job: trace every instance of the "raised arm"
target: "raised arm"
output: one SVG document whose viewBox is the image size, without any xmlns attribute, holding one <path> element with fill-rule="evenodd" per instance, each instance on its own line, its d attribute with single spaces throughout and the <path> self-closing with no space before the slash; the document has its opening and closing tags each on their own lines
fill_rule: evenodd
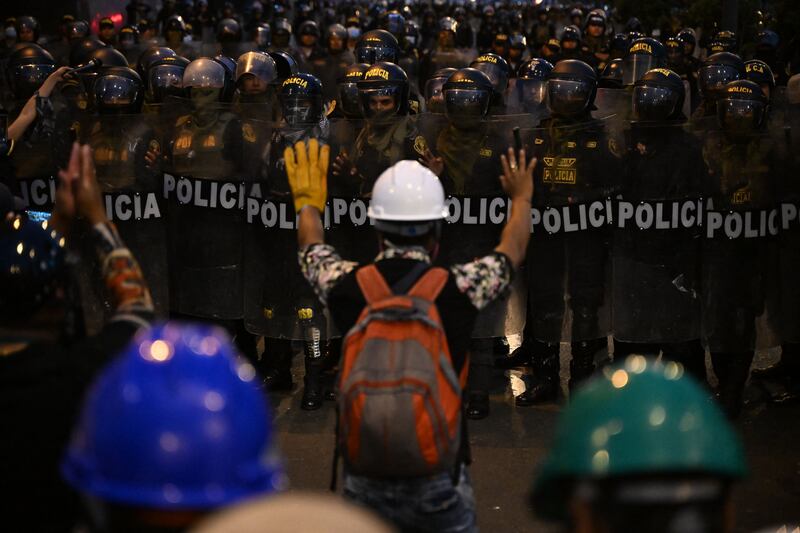
<svg viewBox="0 0 800 533">
<path fill-rule="evenodd" d="M 287 147 L 284 151 L 284 156 L 288 180 L 291 188 L 295 209 L 299 214 L 298 239 L 299 248 L 303 249 L 309 245 L 324 243 L 324 231 L 321 220 L 321 215 L 324 210 L 327 197 L 327 176 L 330 151 L 328 144 L 320 146 L 316 139 L 312 139 L 307 142 L 299 141 L 292 147 Z"/>
<path fill-rule="evenodd" d="M 502 233 L 500 242 L 494 250 L 507 256 L 515 269 L 521 264 L 525 257 L 530 236 L 531 214 L 531 201 L 534 189 L 533 182 L 533 171 L 537 162 L 535 158 L 527 162 L 525 150 L 521 149 L 517 155 L 513 149 L 509 147 L 507 155 L 501 155 L 503 174 L 500 178 L 504 190 L 512 203 L 511 212 Z"/>
</svg>

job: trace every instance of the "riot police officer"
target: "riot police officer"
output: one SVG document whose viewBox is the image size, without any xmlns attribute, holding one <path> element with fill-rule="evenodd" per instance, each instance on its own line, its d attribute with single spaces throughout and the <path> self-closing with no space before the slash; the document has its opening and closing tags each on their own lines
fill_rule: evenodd
<svg viewBox="0 0 800 533">
<path fill-rule="evenodd" d="M 311 20 L 306 20 L 301 23 L 297 29 L 297 46 L 293 55 L 298 61 L 300 66 L 300 70 L 304 72 L 314 72 L 324 63 L 324 53 L 319 43 L 321 35 L 319 27 L 315 21 Z"/>
<path fill-rule="evenodd" d="M 269 24 L 265 22 L 260 22 L 252 31 L 251 40 L 252 46 L 255 51 L 260 51 L 267 52 L 271 43 L 272 34 Z"/>
<path fill-rule="evenodd" d="M 452 17 L 444 17 L 438 23 L 438 30 L 436 44 L 435 48 L 428 51 L 423 58 L 420 68 L 420 86 L 424 87 L 424 85 L 433 73 L 442 68 L 462 68 L 467 66 L 470 58 L 462 51 L 456 48 L 456 36 L 458 28 L 458 24 Z"/>
<path fill-rule="evenodd" d="M 325 98 L 330 101 L 335 100 L 338 80 L 342 78 L 346 69 L 355 62 L 354 55 L 346 48 L 347 38 L 347 30 L 340 24 L 333 24 L 328 28 L 325 43 L 325 49 L 317 52 L 312 60 L 313 71 L 322 83 Z"/>
<path fill-rule="evenodd" d="M 174 50 L 177 54 L 190 60 L 197 58 L 197 52 L 191 44 L 184 41 L 184 37 L 188 34 L 185 21 L 181 16 L 176 14 L 168 18 L 164 24 L 163 31 L 164 39 L 166 46 Z"/>
<path fill-rule="evenodd" d="M 522 63 L 519 68 L 513 94 L 510 99 L 510 106 L 513 110 L 535 115 L 537 121 L 545 116 L 546 109 L 547 79 L 553 68 L 552 64 L 543 59 L 535 58 Z"/>
<path fill-rule="evenodd" d="M 584 42 L 589 51 L 594 57 L 600 71 L 605 68 L 606 63 L 609 58 L 609 44 L 606 35 L 607 22 L 605 14 L 602 9 L 595 9 L 588 14 L 585 21 L 584 28 L 585 35 Z"/>
<path fill-rule="evenodd" d="M 716 113 L 716 102 L 723 93 L 726 86 L 729 82 L 744 78 L 745 68 L 742 59 L 737 55 L 727 52 L 721 52 L 708 56 L 704 61 L 698 72 L 698 78 L 700 91 L 703 101 L 696 109 L 692 118 L 695 120 L 706 117 L 714 117 Z"/>
<path fill-rule="evenodd" d="M 658 68 L 665 67 L 667 59 L 666 51 L 662 43 L 652 38 L 645 37 L 632 41 L 625 56 L 623 66 L 623 86 L 628 87 L 633 86 L 645 73 L 653 69 Z"/>
<path fill-rule="evenodd" d="M 141 51 L 139 44 L 139 32 L 135 26 L 125 25 L 120 30 L 118 38 L 118 48 L 125 56 L 128 61 L 129 66 L 134 67 Z"/>
<path fill-rule="evenodd" d="M 362 63 L 366 63 L 371 65 L 378 62 L 390 62 L 394 63 L 398 60 L 400 52 L 398 41 L 392 34 L 385 30 L 372 30 L 363 34 L 356 45 L 354 52 L 357 62 Z"/>
<path fill-rule="evenodd" d="M 272 104 L 269 90 L 277 78 L 277 70 L 273 58 L 265 52 L 252 51 L 241 55 L 237 60 L 234 81 L 236 88 L 236 99 L 238 103 L 245 104 L 259 103 L 264 104 Z M 271 116 L 268 108 L 266 115 Z"/>
<path fill-rule="evenodd" d="M 549 18 L 548 13 L 548 8 L 543 5 L 536 7 L 536 20 L 531 29 L 529 36 L 529 44 L 534 55 L 538 55 L 550 38 L 555 38 L 555 27 L 553 23 Z"/>
<path fill-rule="evenodd" d="M 661 350 L 664 358 L 679 362 L 701 382 L 705 382 L 705 352 L 700 340 L 700 250 L 698 229 L 663 231 L 628 227 L 616 230 L 614 244 L 614 358 L 636 353 L 656 357 Z M 647 202 L 695 202 L 707 194 L 707 173 L 699 141 L 682 127 L 686 120 L 682 110 L 686 95 L 683 81 L 674 71 L 658 68 L 646 73 L 634 84 L 632 102 L 632 120 L 624 163 L 624 180 L 620 191 L 625 200 L 634 204 Z"/>
<path fill-rule="evenodd" d="M 427 113 L 444 114 L 445 108 L 443 90 L 443 86 L 449 77 L 458 70 L 454 68 L 445 68 L 437 70 L 427 82 L 425 86 L 424 96 L 426 109 Z"/>
<path fill-rule="evenodd" d="M 554 64 L 562 60 L 574 59 L 582 61 L 597 69 L 597 62 L 594 56 L 583 42 L 583 38 L 582 33 L 578 26 L 572 25 L 564 28 L 560 40 L 560 51 L 557 58 L 549 60 Z"/>
<path fill-rule="evenodd" d="M 241 26 L 237 20 L 232 18 L 225 18 L 220 20 L 217 26 L 217 41 L 220 45 L 219 54 L 229 57 L 239 57 L 242 52 L 242 31 Z"/>
<path fill-rule="evenodd" d="M 519 32 L 510 34 L 509 39 L 507 60 L 509 64 L 510 76 L 515 77 L 520 66 L 526 59 L 525 55 L 527 50 L 527 41 L 525 36 Z"/>
<path fill-rule="evenodd" d="M 145 72 L 145 103 L 150 104 L 162 104 L 169 97 L 185 98 L 187 95 L 183 85 L 183 75 L 186 68 L 190 63 L 188 59 L 177 56 L 161 56 L 149 62 Z"/>
<path fill-rule="evenodd" d="M 510 68 L 508 62 L 502 57 L 493 53 L 487 53 L 479 56 L 469 64 L 470 68 L 474 68 L 486 74 L 492 83 L 493 87 L 491 107 L 491 111 L 493 115 L 500 115 L 505 114 L 505 97 L 508 85 L 510 74 Z"/>
<path fill-rule="evenodd" d="M 572 313 L 570 379 L 570 390 L 591 375 L 595 368 L 595 361 L 605 349 L 607 328 L 601 308 L 607 300 L 605 286 L 609 233 L 604 227 L 569 233 L 546 234 L 541 227 L 534 230 L 529 251 L 528 272 L 529 286 L 527 335 L 523 339 L 523 352 L 532 358 L 533 380 L 516 401 L 517 405 L 527 406 L 556 399 L 559 389 L 559 346 L 565 309 L 565 292 L 568 307 Z M 608 136 L 601 122 L 593 119 L 591 112 L 597 89 L 597 77 L 592 66 L 577 60 L 563 60 L 556 64 L 548 78 L 547 103 L 552 117 L 543 120 L 533 134 L 534 138 L 530 150 L 542 164 L 537 166 L 534 176 L 537 193 L 533 205 L 543 211 L 551 207 L 557 208 L 604 199 L 615 191 L 620 172 L 619 157 L 622 153 L 614 139 Z"/>
</svg>

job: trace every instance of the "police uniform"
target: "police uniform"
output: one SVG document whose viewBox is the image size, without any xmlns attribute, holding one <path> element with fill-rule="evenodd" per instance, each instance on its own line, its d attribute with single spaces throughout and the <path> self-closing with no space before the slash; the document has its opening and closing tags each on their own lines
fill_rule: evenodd
<svg viewBox="0 0 800 533">
<path fill-rule="evenodd" d="M 421 144 L 423 137 L 418 134 L 414 120 L 408 116 L 398 116 L 394 122 L 388 126 L 384 126 L 379 129 L 368 123 L 361 131 L 356 139 L 352 159 L 362 180 L 360 187 L 361 194 L 366 196 L 370 193 L 375 182 L 382 172 L 400 160 L 421 158 L 424 150 Z"/>
</svg>

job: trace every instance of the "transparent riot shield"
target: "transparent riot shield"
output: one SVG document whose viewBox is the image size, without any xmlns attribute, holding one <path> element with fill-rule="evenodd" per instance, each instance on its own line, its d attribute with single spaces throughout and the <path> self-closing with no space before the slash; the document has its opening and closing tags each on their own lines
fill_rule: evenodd
<svg viewBox="0 0 800 533">
<path fill-rule="evenodd" d="M 108 219 L 115 224 L 123 240 L 139 263 L 152 295 L 157 317 L 166 318 L 169 312 L 169 277 L 165 207 L 161 194 L 162 176 L 161 160 L 162 152 L 162 142 L 153 123 L 157 121 L 157 115 L 97 116 L 82 128 L 82 142 L 89 144 L 92 148 L 98 182 L 101 189 Z M 103 307 L 106 312 L 110 309 L 109 304 L 104 298 Z"/>
<path fill-rule="evenodd" d="M 624 149 L 608 132 L 612 127 L 607 121 L 591 120 L 581 124 L 565 126 L 554 120 L 544 120 L 538 128 L 521 132 L 527 151 L 539 160 L 534 173 L 535 189 L 532 210 L 532 231 L 527 260 L 529 330 L 535 340 L 547 343 L 557 343 L 562 340 L 585 341 L 604 347 L 610 327 L 611 307 L 609 254 L 613 208 L 611 199 L 618 191 Z"/>
<path fill-rule="evenodd" d="M 777 189 L 786 166 L 774 139 L 765 131 L 733 135 L 720 129 L 703 133 L 703 155 L 709 171 L 709 200 L 706 204 L 702 258 L 702 325 L 705 344 L 712 353 L 745 352 L 754 348 L 774 345 L 777 341 L 767 306 L 769 280 L 777 275 L 775 245 L 780 225 L 776 200 Z"/>
<path fill-rule="evenodd" d="M 598 88 L 594 105 L 596 109 L 593 113 L 594 116 L 601 119 L 607 119 L 613 116 L 619 120 L 625 120 L 629 118 L 631 110 L 631 91 L 623 89 Z"/>
<path fill-rule="evenodd" d="M 616 217 L 612 224 L 613 232 L 612 272 L 613 330 L 615 342 L 650 344 L 656 355 L 662 347 L 666 354 L 670 349 L 664 345 L 700 341 L 702 204 L 707 194 L 708 175 L 700 141 L 682 124 L 667 125 L 663 124 L 630 123 L 626 131 L 619 201 L 615 205 Z"/>
<path fill-rule="evenodd" d="M 242 317 L 242 273 L 244 212 L 243 159 L 245 134 L 242 122 L 232 106 L 226 104 L 206 105 L 196 110 L 190 103 L 175 109 L 191 111 L 172 120 L 172 113 L 162 113 L 165 131 L 171 131 L 171 136 L 163 145 L 165 170 L 162 192 L 166 205 L 170 276 L 170 308 L 173 313 L 217 319 L 237 319 Z"/>
</svg>

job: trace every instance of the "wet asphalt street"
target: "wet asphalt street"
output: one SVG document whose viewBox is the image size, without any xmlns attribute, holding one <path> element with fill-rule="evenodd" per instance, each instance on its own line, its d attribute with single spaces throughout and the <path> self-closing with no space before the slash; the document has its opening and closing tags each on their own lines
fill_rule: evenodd
<svg viewBox="0 0 800 533">
<path fill-rule="evenodd" d="M 483 532 L 558 532 L 560 528 L 534 519 L 526 500 L 536 466 L 543 458 L 553 436 L 560 405 L 554 404 L 524 408 L 514 407 L 512 388 L 517 394 L 523 385 L 516 370 L 509 376 L 498 370 L 494 375 L 490 417 L 479 421 L 470 421 L 469 430 L 473 461 L 471 475 L 476 494 L 479 525 Z M 779 406 L 765 403 L 758 387 L 751 385 L 747 393 L 749 403 L 737 426 L 743 438 L 752 475 L 736 491 L 737 532 L 774 531 L 783 524 L 800 522 L 800 403 Z M 297 384 L 291 394 L 272 394 L 281 449 L 286 459 L 289 474 L 293 488 L 324 491 L 329 487 L 334 438 L 334 403 L 329 401 L 317 412 L 305 412 L 299 408 L 302 389 L 302 358 L 297 356 L 293 373 Z M 567 359 L 562 353 L 562 377 L 567 373 Z M 762 355 L 756 364 L 763 364 L 766 359 Z"/>
</svg>

